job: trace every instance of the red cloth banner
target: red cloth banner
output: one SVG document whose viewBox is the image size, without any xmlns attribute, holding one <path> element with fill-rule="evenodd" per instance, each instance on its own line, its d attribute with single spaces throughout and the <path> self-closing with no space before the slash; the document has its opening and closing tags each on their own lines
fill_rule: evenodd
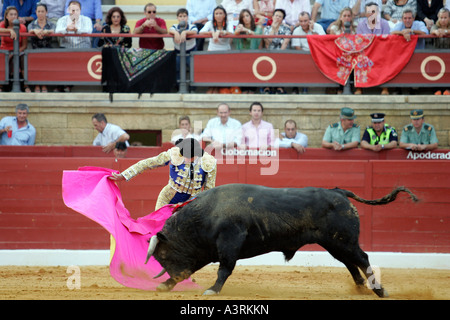
<svg viewBox="0 0 450 320">
<path fill-rule="evenodd" d="M 328 78 L 344 86 L 354 70 L 354 85 L 361 88 L 378 86 L 392 79 L 406 66 L 414 52 L 418 37 L 413 35 L 408 43 L 403 37 L 383 35 L 382 36 L 368 35 L 351 35 L 329 36 L 325 37 L 318 35 L 312 35 L 307 37 L 312 57 L 320 71 Z"/>
</svg>

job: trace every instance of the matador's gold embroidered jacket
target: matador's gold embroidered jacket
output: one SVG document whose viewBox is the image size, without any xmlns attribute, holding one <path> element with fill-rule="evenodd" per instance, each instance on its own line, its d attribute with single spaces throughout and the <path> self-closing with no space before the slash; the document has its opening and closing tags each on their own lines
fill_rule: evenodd
<svg viewBox="0 0 450 320">
<path fill-rule="evenodd" d="M 212 156 L 205 152 L 203 156 L 198 159 L 197 163 L 193 164 L 193 179 L 191 180 L 190 164 L 184 163 L 184 157 L 180 155 L 180 150 L 178 147 L 174 147 L 162 153 L 157 156 L 140 161 L 122 172 L 122 174 L 127 181 L 146 170 L 168 165 L 170 162 L 169 186 L 173 189 L 180 193 L 186 193 L 193 196 L 199 193 L 204 186 L 204 190 L 210 189 L 215 187 L 216 175 L 217 168 L 216 159 Z"/>
</svg>

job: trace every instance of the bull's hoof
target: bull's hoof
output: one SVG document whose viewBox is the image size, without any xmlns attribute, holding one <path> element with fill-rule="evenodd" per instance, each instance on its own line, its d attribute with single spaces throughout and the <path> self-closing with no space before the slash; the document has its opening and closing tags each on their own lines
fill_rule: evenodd
<svg viewBox="0 0 450 320">
<path fill-rule="evenodd" d="M 166 281 L 160 284 L 156 289 L 159 292 L 166 292 L 171 291 L 176 284 L 176 282 L 172 279 L 171 278 Z"/>
<path fill-rule="evenodd" d="M 213 290 L 209 289 L 207 290 L 203 293 L 204 296 L 208 296 L 217 295 L 220 293 Z"/>
<path fill-rule="evenodd" d="M 380 289 L 374 289 L 373 291 L 381 298 L 385 298 L 389 297 L 388 291 L 383 288 Z"/>
<path fill-rule="evenodd" d="M 164 283 L 162 283 L 155 289 L 159 292 L 167 292 L 171 290 L 171 288 L 169 288 L 169 286 Z"/>
</svg>

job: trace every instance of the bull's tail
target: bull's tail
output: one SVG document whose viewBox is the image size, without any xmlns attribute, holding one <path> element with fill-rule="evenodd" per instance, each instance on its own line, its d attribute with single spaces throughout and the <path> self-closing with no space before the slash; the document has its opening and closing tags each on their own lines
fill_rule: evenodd
<svg viewBox="0 0 450 320">
<path fill-rule="evenodd" d="M 402 186 L 395 188 L 391 193 L 381 198 L 373 200 L 368 200 L 361 198 L 352 192 L 347 190 L 336 188 L 335 190 L 341 191 L 346 196 L 354 199 L 359 202 L 366 204 L 373 205 L 384 205 L 389 203 L 395 200 L 397 196 L 400 192 L 405 192 L 409 194 L 411 198 L 414 202 L 418 202 L 419 200 L 410 190 Z"/>
</svg>

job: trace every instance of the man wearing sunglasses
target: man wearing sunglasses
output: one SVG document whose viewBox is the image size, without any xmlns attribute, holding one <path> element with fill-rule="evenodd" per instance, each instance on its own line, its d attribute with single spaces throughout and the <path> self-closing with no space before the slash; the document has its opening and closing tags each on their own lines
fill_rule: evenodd
<svg viewBox="0 0 450 320">
<path fill-rule="evenodd" d="M 160 18 L 156 18 L 156 7 L 153 3 L 149 3 L 145 6 L 144 10 L 146 17 L 137 21 L 133 33 L 138 34 L 167 34 L 167 29 L 165 20 Z M 145 38 L 141 37 L 139 40 L 139 47 L 147 49 L 164 49 L 164 42 L 163 38 Z"/>
</svg>

